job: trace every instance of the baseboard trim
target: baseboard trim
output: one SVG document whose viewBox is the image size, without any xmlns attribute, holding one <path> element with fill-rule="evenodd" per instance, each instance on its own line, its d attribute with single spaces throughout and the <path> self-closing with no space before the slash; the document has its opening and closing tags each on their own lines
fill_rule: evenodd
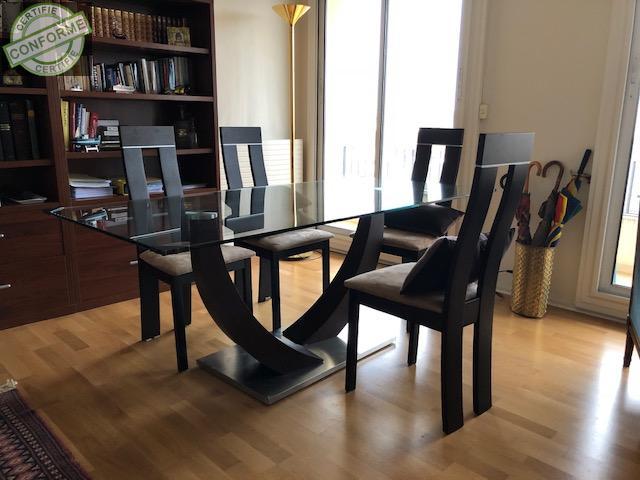
<svg viewBox="0 0 640 480">
<path fill-rule="evenodd" d="M 626 319 L 621 318 L 604 314 L 600 312 L 583 309 L 576 306 L 575 305 L 565 304 L 561 302 L 550 300 L 548 304 L 553 307 L 573 312 L 587 315 L 621 324 L 626 324 Z M 497 292 L 505 297 L 505 299 L 509 299 L 511 297 L 511 293 L 512 292 L 498 289 Z"/>
</svg>

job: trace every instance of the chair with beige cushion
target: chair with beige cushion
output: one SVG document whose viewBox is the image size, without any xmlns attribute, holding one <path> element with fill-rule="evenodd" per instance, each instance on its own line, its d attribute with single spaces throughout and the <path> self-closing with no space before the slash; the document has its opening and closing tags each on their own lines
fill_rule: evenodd
<svg viewBox="0 0 640 480">
<path fill-rule="evenodd" d="M 141 313 L 142 339 L 148 340 L 159 335 L 160 331 L 159 300 L 159 280 L 171 286 L 174 330 L 178 370 L 184 372 L 188 367 L 185 326 L 191 323 L 191 286 L 194 281 L 190 252 L 162 255 L 148 250 L 139 253 L 138 261 Z M 175 204 L 178 222 L 181 214 L 183 192 L 176 152 L 173 127 L 150 127 L 124 126 L 119 129 L 123 151 L 124 169 L 131 201 L 129 207 L 134 209 L 139 206 L 144 211 L 147 207 L 146 203 L 149 199 L 142 149 L 156 148 L 158 150 L 164 191 L 167 202 Z M 252 310 L 251 259 L 255 254 L 251 250 L 234 246 L 223 246 L 222 251 L 228 271 L 235 271 L 235 284 L 248 307 Z"/>
<path fill-rule="evenodd" d="M 479 415 L 491 407 L 491 349 L 493 312 L 498 270 L 509 236 L 509 232 L 528 170 L 535 135 L 525 134 L 484 134 L 480 136 L 474 179 L 467 210 L 458 237 L 440 237 L 417 263 L 406 263 L 376 270 L 351 278 L 344 283 L 349 290 L 349 324 L 345 389 L 348 393 L 356 388 L 357 348 L 360 304 L 406 320 L 410 328 L 408 365 L 416 364 L 419 328 L 423 326 L 441 332 L 441 400 L 443 430 L 448 434 L 463 426 L 462 377 L 463 351 L 463 327 L 474 325 L 473 380 L 473 401 L 475 414 Z M 482 232 L 494 192 L 498 169 L 508 165 L 508 172 L 490 234 L 486 237 Z"/>
<path fill-rule="evenodd" d="M 464 129 L 420 128 L 418 135 L 415 158 L 411 180 L 422 183 L 426 182 L 431 160 L 433 146 L 445 146 L 444 162 L 440 179 L 441 183 L 452 185 L 456 183 L 461 157 L 464 135 Z M 385 225 L 382 252 L 401 257 L 403 262 L 413 262 L 418 260 L 440 235 L 422 232 L 417 219 L 415 227 L 410 230 L 391 227 L 395 216 L 410 217 L 411 211 L 395 213 L 389 213 L 385 215 Z M 450 206 L 451 202 L 444 202 L 439 205 Z"/>
<path fill-rule="evenodd" d="M 274 331 L 281 328 L 280 284 L 279 277 L 279 262 L 292 256 L 318 250 L 322 253 L 322 278 L 323 290 L 328 287 L 330 280 L 330 256 L 329 241 L 333 236 L 330 232 L 316 229 L 303 229 L 247 240 L 236 243 L 256 252 L 260 260 L 259 303 L 270 297 L 272 301 L 272 318 Z M 237 146 L 248 146 L 251 171 L 255 187 L 268 185 L 263 153 L 261 131 L 260 127 L 220 127 L 220 134 L 225 172 L 229 190 L 243 189 Z"/>
</svg>

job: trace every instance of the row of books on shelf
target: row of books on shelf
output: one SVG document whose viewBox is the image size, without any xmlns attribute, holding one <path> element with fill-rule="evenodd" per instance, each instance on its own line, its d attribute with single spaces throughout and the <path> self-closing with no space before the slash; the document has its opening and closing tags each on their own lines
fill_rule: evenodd
<svg viewBox="0 0 640 480">
<path fill-rule="evenodd" d="M 123 178 L 108 179 L 96 177 L 84 174 L 69 174 L 69 183 L 72 199 L 76 200 L 80 200 L 92 198 L 101 198 L 110 197 L 114 195 L 127 195 L 126 182 Z M 163 186 L 162 179 L 155 177 L 147 177 L 147 187 L 150 194 L 159 193 L 163 193 Z M 190 183 L 183 185 L 183 189 L 186 191 L 198 188 L 202 188 L 207 185 L 203 183 Z"/>
<path fill-rule="evenodd" d="M 81 90 L 101 92 L 110 92 L 131 93 L 135 92 L 155 94 L 180 94 L 189 93 L 191 82 L 191 68 L 189 59 L 184 57 L 173 57 L 151 60 L 143 58 L 134 62 L 120 62 L 112 64 L 94 63 L 92 56 L 83 56 L 75 66 L 72 74 L 60 76 L 58 80 L 60 88 L 66 90 Z"/>
<path fill-rule="evenodd" d="M 89 111 L 85 105 L 81 103 L 65 101 L 61 101 L 61 112 L 65 147 L 67 151 L 83 151 L 85 145 L 87 145 L 87 140 L 97 140 L 99 137 L 99 143 L 92 144 L 102 150 L 115 150 L 120 148 L 119 121 L 108 119 L 100 119 L 98 113 Z"/>
<path fill-rule="evenodd" d="M 89 19 L 93 29 L 93 36 L 97 37 L 126 39 L 135 41 L 150 42 L 164 44 L 168 44 L 172 35 L 177 31 L 183 33 L 183 38 L 188 30 L 188 23 L 186 18 L 181 18 L 146 14 L 103 7 L 91 6 L 89 10 Z"/>
<path fill-rule="evenodd" d="M 29 99 L 24 100 L 0 101 L 0 161 L 8 161 L 40 159 L 40 152 L 38 140 L 36 116 L 33 101 Z"/>
</svg>

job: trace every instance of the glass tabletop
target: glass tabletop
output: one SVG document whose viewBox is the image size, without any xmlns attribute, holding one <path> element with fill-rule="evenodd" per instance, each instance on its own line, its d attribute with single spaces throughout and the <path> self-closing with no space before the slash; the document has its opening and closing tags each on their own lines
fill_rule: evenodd
<svg viewBox="0 0 640 480">
<path fill-rule="evenodd" d="M 385 184 L 384 188 L 376 187 L 372 179 L 344 179 L 333 181 L 321 181 L 247 188 L 236 190 L 224 190 L 184 197 L 161 197 L 143 201 L 131 201 L 121 206 L 100 206 L 98 199 L 92 207 L 61 207 L 50 212 L 57 217 L 101 232 L 163 254 L 174 253 L 205 245 L 226 243 L 357 218 L 368 215 L 412 208 L 420 205 L 441 202 L 466 197 L 468 193 L 456 186 L 437 183 L 429 184 L 408 181 Z M 210 222 L 206 237 L 191 235 L 192 221 Z"/>
</svg>

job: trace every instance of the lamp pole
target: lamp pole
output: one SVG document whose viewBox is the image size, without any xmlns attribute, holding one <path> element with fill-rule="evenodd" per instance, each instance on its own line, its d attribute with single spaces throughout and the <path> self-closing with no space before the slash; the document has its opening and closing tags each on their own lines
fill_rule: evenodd
<svg viewBox="0 0 640 480">
<path fill-rule="evenodd" d="M 290 168 L 291 182 L 295 184 L 295 160 L 294 155 L 295 129 L 296 111 L 295 88 L 295 25 L 309 10 L 311 6 L 300 4 L 279 4 L 273 6 L 273 10 L 289 24 L 289 50 L 290 56 L 289 83 L 290 129 L 289 127 L 290 139 Z"/>
</svg>

